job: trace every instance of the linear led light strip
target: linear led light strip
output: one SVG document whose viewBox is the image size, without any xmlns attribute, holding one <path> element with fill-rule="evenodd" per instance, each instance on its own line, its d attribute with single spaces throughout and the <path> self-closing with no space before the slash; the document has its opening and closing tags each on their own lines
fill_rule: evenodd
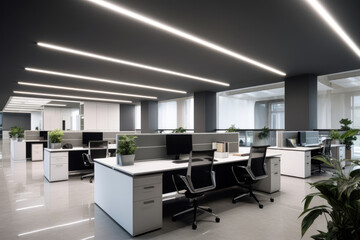
<svg viewBox="0 0 360 240">
<path fill-rule="evenodd" d="M 79 79 L 101 82 L 112 84 L 124 85 L 134 87 L 150 89 L 162 91 L 173 92 L 177 93 L 186 94 L 186 92 L 184 91 L 177 90 L 173 89 L 156 87 L 146 85 L 129 83 L 130 82 L 125 82 L 100 78 L 98 78 L 87 76 L 80 75 L 67 73 L 53 71 L 38 69 L 26 67 L 25 70 L 35 72 L 53 75 L 61 76 Z"/>
<path fill-rule="evenodd" d="M 114 92 L 105 91 L 93 90 L 88 89 L 76 88 L 60 86 L 43 84 L 32 83 L 22 82 L 18 82 L 18 84 L 23 85 L 40 87 L 47 88 L 59 89 L 75 91 L 87 92 L 104 94 L 115 95 L 125 96 L 138 98 L 157 99 L 157 97 L 141 95 L 130 94 Z"/>
<path fill-rule="evenodd" d="M 117 63 L 139 68 L 145 69 L 177 76 L 193 79 L 197 80 L 211 83 L 226 86 L 230 86 L 228 83 L 201 77 L 193 75 L 182 73 L 174 71 L 156 67 L 138 63 L 133 62 L 121 59 L 118 59 L 92 53 L 70 48 L 52 44 L 40 42 L 38 42 L 37 45 L 43 47 L 50 49 L 59 51 L 88 57 Z"/>
<path fill-rule="evenodd" d="M 345 32 L 332 16 L 330 14 L 318 1 L 314 0 L 306 0 L 306 1 L 323 19 L 339 36 L 360 58 L 360 49 Z"/>
<path fill-rule="evenodd" d="M 13 91 L 13 93 L 18 94 L 32 95 L 45 96 L 50 96 L 64 98 L 76 99 L 89 100 L 99 101 L 112 102 L 117 102 L 132 103 L 132 101 L 122 100 L 111 99 L 101 98 L 83 97 L 68 95 L 51 94 L 43 93 L 32 92 L 20 91 Z"/>
<path fill-rule="evenodd" d="M 84 219 L 76 221 L 63 224 L 57 225 L 56 225 L 49 227 L 44 228 L 31 231 L 23 233 L 18 234 L 19 237 L 22 236 L 31 234 L 44 231 L 58 228 L 63 227 L 64 227 L 77 224 L 94 220 L 94 218 L 90 218 L 88 219 Z"/>
<path fill-rule="evenodd" d="M 112 4 L 112 3 L 101 0 L 86 0 L 91 2 L 115 12 L 133 19 L 169 33 L 196 43 L 224 54 L 232 57 L 249 63 L 264 69 L 280 75 L 285 76 L 286 73 L 269 66 L 257 61 L 235 52 L 229 50 L 225 48 L 190 34 L 155 20 L 125 8 L 119 5 Z"/>
</svg>

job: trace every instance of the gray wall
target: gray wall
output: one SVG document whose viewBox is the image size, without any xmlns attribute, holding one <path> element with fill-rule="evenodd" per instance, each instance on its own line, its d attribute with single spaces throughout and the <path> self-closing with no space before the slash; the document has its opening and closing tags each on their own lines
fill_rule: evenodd
<svg viewBox="0 0 360 240">
<path fill-rule="evenodd" d="M 158 126 L 158 102 L 156 101 L 142 101 L 141 104 L 141 132 L 144 133 L 153 133 L 157 132 Z"/>
<path fill-rule="evenodd" d="M 194 131 L 197 132 L 212 132 L 216 131 L 216 93 L 214 92 L 196 92 L 198 93 L 194 93 Z"/>
<path fill-rule="evenodd" d="M 317 76 L 310 74 L 291 77 L 285 79 L 285 130 L 289 131 L 296 130 L 294 131 L 303 130 L 312 130 L 317 128 Z"/>
<path fill-rule="evenodd" d="M 29 113 L 12 113 L 4 112 L 3 115 L 3 131 L 9 131 L 11 127 L 16 126 L 24 128 L 24 130 L 30 130 L 31 128 L 31 114 Z"/>
<path fill-rule="evenodd" d="M 135 105 L 124 104 L 120 104 L 120 131 L 135 131 Z"/>
</svg>

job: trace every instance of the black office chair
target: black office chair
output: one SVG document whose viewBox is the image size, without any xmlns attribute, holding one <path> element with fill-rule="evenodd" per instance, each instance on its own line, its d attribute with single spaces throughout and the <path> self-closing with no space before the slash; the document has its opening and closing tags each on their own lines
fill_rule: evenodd
<svg viewBox="0 0 360 240">
<path fill-rule="evenodd" d="M 328 157 L 331 157 L 331 139 L 325 139 L 323 142 L 323 151 L 320 153 L 318 154 L 320 155 Z M 322 170 L 322 166 L 323 162 L 319 160 L 313 159 L 312 158 L 311 163 L 312 165 L 316 165 L 319 167 L 311 172 L 313 173 L 317 172 L 322 173 L 326 173 L 324 172 L 326 171 Z"/>
<path fill-rule="evenodd" d="M 89 154 L 85 153 L 83 153 L 82 156 L 83 162 L 86 167 L 94 166 L 94 163 L 91 156 Z M 83 180 L 85 178 L 90 177 L 90 182 L 91 184 L 94 178 L 94 172 L 91 172 L 93 173 L 83 175 L 81 176 L 81 180 Z"/>
<path fill-rule="evenodd" d="M 232 202 L 235 203 L 242 197 L 249 196 L 253 198 L 258 204 L 259 208 L 263 208 L 263 206 L 254 194 L 252 185 L 256 183 L 260 180 L 268 177 L 265 162 L 267 146 L 252 146 L 250 152 L 248 162 L 246 166 L 233 166 L 232 169 L 233 174 L 236 180 L 239 185 L 248 190 L 245 192 L 243 192 L 233 198 Z M 274 198 L 270 198 L 270 202 L 274 202 Z"/>
<path fill-rule="evenodd" d="M 173 215 L 172 220 L 175 221 L 177 217 L 186 213 L 193 212 L 193 220 L 192 229 L 196 230 L 197 226 L 197 211 L 200 210 L 204 212 L 208 213 L 214 216 L 216 222 L 220 222 L 220 218 L 212 212 L 212 209 L 208 207 L 198 205 L 198 199 L 208 192 L 216 188 L 215 173 L 213 170 L 214 154 L 215 150 L 208 150 L 204 151 L 194 151 L 190 152 L 189 161 L 186 176 L 180 175 L 172 175 L 173 182 L 177 192 L 184 195 L 193 202 L 189 209 Z M 193 159 L 201 159 L 202 161 L 191 162 Z"/>
</svg>

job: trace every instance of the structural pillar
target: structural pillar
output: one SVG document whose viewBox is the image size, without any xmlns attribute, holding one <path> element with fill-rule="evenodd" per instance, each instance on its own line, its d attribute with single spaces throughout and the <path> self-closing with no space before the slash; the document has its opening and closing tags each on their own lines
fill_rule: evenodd
<svg viewBox="0 0 360 240">
<path fill-rule="evenodd" d="M 120 104 L 120 131 L 135 131 L 135 105 L 131 104 Z"/>
<path fill-rule="evenodd" d="M 141 104 L 141 132 L 144 133 L 153 133 L 157 132 L 158 128 L 158 102 L 156 101 L 142 101 Z"/>
<path fill-rule="evenodd" d="M 305 74 L 307 75 L 302 75 L 291 77 L 285 79 L 285 130 L 290 131 L 306 130 L 310 130 L 317 129 L 317 84 L 317 76 L 312 74 Z"/>
<path fill-rule="evenodd" d="M 194 93 L 194 132 L 215 132 L 216 130 L 216 93 L 214 92 L 196 92 L 198 93 Z"/>
</svg>

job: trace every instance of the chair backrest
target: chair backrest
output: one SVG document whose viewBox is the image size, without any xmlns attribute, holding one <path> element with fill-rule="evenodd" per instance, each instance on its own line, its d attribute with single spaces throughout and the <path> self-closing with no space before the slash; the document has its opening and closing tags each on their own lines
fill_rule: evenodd
<svg viewBox="0 0 360 240">
<path fill-rule="evenodd" d="M 326 156 L 331 156 L 331 141 L 333 140 L 329 139 L 325 139 L 323 142 L 323 154 Z"/>
<path fill-rule="evenodd" d="M 86 153 L 83 153 L 82 156 L 83 162 L 85 166 L 90 166 L 94 163 L 90 155 Z"/>
<path fill-rule="evenodd" d="M 247 166 L 248 170 L 250 170 L 255 178 L 265 176 L 267 175 L 266 165 L 265 164 L 266 155 L 267 147 L 269 146 L 252 146 L 251 148 Z"/>
<path fill-rule="evenodd" d="M 186 177 L 188 181 L 193 189 L 198 189 L 210 187 L 214 189 L 216 185 L 214 176 L 213 169 L 214 156 L 215 150 L 205 150 L 203 151 L 191 151 L 189 155 L 189 160 Z M 196 159 L 196 161 L 193 160 Z"/>
</svg>

